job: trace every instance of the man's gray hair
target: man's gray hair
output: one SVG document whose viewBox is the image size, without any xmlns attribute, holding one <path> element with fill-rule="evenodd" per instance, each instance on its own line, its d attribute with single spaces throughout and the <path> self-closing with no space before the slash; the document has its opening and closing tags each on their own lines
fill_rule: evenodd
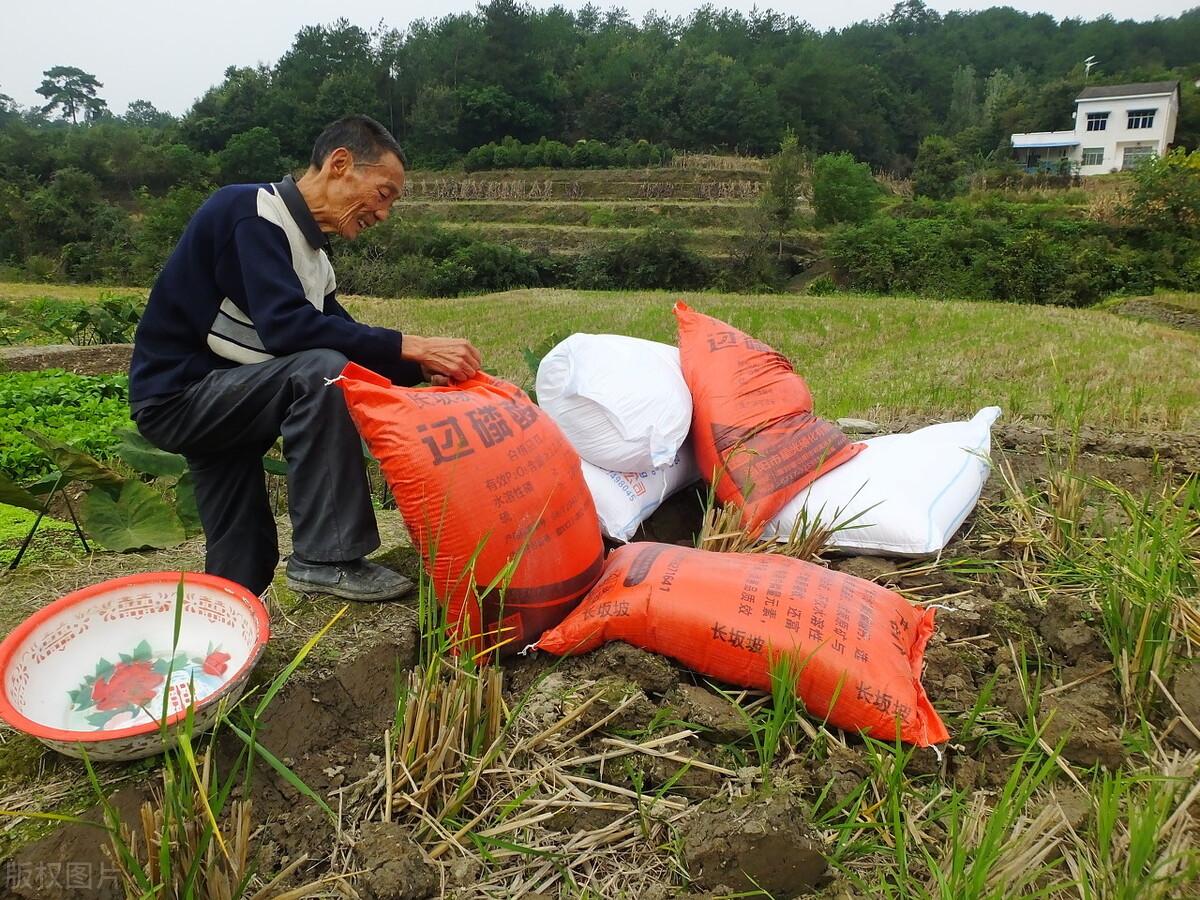
<svg viewBox="0 0 1200 900">
<path fill-rule="evenodd" d="M 327 126 L 321 133 L 314 144 L 310 162 L 313 168 L 320 169 L 330 154 L 339 147 L 347 148 L 357 162 L 375 163 L 386 153 L 393 153 L 407 169 L 408 163 L 407 157 L 393 136 L 381 123 L 366 115 L 354 114 L 341 118 Z"/>
</svg>

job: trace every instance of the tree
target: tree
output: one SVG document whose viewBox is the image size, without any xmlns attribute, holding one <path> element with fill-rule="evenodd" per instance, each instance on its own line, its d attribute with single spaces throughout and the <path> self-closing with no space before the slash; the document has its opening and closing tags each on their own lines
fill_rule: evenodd
<svg viewBox="0 0 1200 900">
<path fill-rule="evenodd" d="M 279 139 L 265 127 L 256 127 L 231 137 L 226 147 L 218 154 L 218 165 L 223 183 L 250 183 L 270 181 L 280 176 L 282 163 L 280 157 L 281 151 Z"/>
<path fill-rule="evenodd" d="M 69 66 L 57 66 L 43 72 L 44 80 L 36 92 L 47 99 L 47 104 L 41 108 L 43 112 L 50 112 L 61 107 L 63 120 L 69 118 L 73 124 L 78 124 L 78 115 L 82 111 L 89 120 L 97 118 L 107 110 L 107 103 L 96 95 L 96 91 L 103 86 L 94 76 L 78 68 Z"/>
<path fill-rule="evenodd" d="M 944 137 L 936 135 L 932 135 L 925 138 L 919 146 L 913 177 L 914 194 L 938 200 L 950 199 L 958 193 L 963 169 L 963 164 L 955 147 L 951 141 Z"/>
<path fill-rule="evenodd" d="M 839 223 L 861 223 L 870 217 L 880 190 L 867 164 L 858 162 L 847 152 L 819 156 L 814 164 L 812 178 L 812 201 L 816 215 L 816 225 L 821 226 Z"/>
<path fill-rule="evenodd" d="M 123 120 L 128 124 L 138 127 L 151 128 L 162 128 L 176 120 L 170 113 L 160 111 L 149 101 L 142 99 L 133 100 L 128 106 Z"/>
<path fill-rule="evenodd" d="M 785 132 L 779 151 L 769 162 L 769 175 L 760 198 L 760 204 L 767 218 L 778 234 L 778 258 L 782 258 L 784 237 L 796 222 L 798 199 L 804 187 L 804 155 L 794 131 L 789 127 Z"/>
<path fill-rule="evenodd" d="M 971 65 L 959 67 L 954 74 L 951 91 L 951 100 L 948 118 L 948 129 L 950 133 L 955 134 L 980 123 L 982 111 L 978 98 L 976 73 Z"/>
</svg>

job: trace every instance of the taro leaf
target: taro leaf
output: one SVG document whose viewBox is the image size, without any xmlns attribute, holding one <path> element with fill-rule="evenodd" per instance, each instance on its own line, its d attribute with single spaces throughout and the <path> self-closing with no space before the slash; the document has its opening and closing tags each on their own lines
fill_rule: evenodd
<svg viewBox="0 0 1200 900">
<path fill-rule="evenodd" d="M 42 509 L 43 503 L 31 493 L 14 482 L 4 473 L 0 471 L 0 503 L 6 504 L 37 512 Z"/>
<path fill-rule="evenodd" d="M 184 528 L 174 510 L 149 486 L 139 481 L 132 480 L 124 483 L 116 500 L 100 489 L 89 491 L 83 502 L 83 513 L 85 528 L 89 536 L 106 549 L 124 551 L 145 548 L 161 549 L 176 546 L 185 540 Z"/>
<path fill-rule="evenodd" d="M 88 454 L 81 452 L 58 440 L 31 429 L 26 429 L 24 433 L 35 443 L 44 450 L 54 463 L 69 480 L 83 481 L 102 488 L 115 497 L 118 491 L 125 482 L 123 477 Z"/>
<path fill-rule="evenodd" d="M 199 514 L 195 496 L 194 478 L 190 471 L 185 471 L 175 485 L 175 510 L 184 528 L 185 534 L 190 537 L 202 533 L 203 529 Z"/>
<path fill-rule="evenodd" d="M 153 445 L 134 429 L 119 429 L 114 432 L 121 440 L 116 449 L 117 455 L 126 463 L 139 472 L 154 476 L 181 477 L 187 469 L 186 459 L 180 455 L 164 451 Z"/>
</svg>

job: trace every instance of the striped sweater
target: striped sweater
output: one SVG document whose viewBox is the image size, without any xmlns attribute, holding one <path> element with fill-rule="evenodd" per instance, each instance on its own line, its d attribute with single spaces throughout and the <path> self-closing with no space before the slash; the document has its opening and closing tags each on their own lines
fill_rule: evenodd
<svg viewBox="0 0 1200 900">
<path fill-rule="evenodd" d="M 327 242 L 290 175 L 280 183 L 268 185 L 230 185 L 215 192 L 193 216 L 153 287 L 137 331 L 130 371 L 130 399 L 133 412 L 179 393 L 217 368 L 254 363 L 309 349 L 330 348 L 402 385 L 421 381 L 420 367 L 400 359 L 402 333 L 357 323 L 336 300 L 336 280 L 327 252 Z"/>
</svg>

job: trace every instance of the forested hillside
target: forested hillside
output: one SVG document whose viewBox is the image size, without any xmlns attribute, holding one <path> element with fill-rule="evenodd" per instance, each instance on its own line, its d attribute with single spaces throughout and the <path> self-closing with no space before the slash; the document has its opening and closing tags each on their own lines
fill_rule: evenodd
<svg viewBox="0 0 1200 900">
<path fill-rule="evenodd" d="M 1180 79 L 1183 101 L 1175 143 L 1193 149 L 1200 140 L 1200 8 L 1154 22 L 1062 19 L 1001 8 L 942 15 L 913 0 L 876 19 L 821 33 L 793 17 L 767 11 L 745 15 L 708 6 L 680 19 L 651 15 L 637 23 L 617 9 L 537 10 L 512 0 L 493 0 L 474 11 L 411 24 L 403 31 L 364 28 L 344 20 L 302 28 L 288 51 L 271 66 L 232 68 L 179 118 L 137 100 L 120 116 L 105 103 L 103 78 L 57 62 L 39 89 L 47 104 L 26 110 L 0 93 L 0 267 L 14 277 L 149 283 L 194 208 L 216 184 L 272 179 L 305 163 L 314 137 L 325 123 L 350 111 L 365 111 L 391 127 L 411 154 L 414 182 L 433 170 L 541 167 L 596 169 L 663 165 L 682 152 L 774 155 L 789 128 L 808 157 L 843 151 L 885 177 L 911 175 L 922 140 L 939 134 L 956 173 L 969 175 L 1005 161 L 1010 132 L 1065 127 L 1084 79 L 1083 58 L 1099 57 L 1089 83 Z M 715 198 L 757 190 L 745 173 L 731 172 Z M 713 234 L 707 244 L 727 253 L 728 235 Z M 633 199 L 670 199 L 649 189 Z"/>
</svg>

